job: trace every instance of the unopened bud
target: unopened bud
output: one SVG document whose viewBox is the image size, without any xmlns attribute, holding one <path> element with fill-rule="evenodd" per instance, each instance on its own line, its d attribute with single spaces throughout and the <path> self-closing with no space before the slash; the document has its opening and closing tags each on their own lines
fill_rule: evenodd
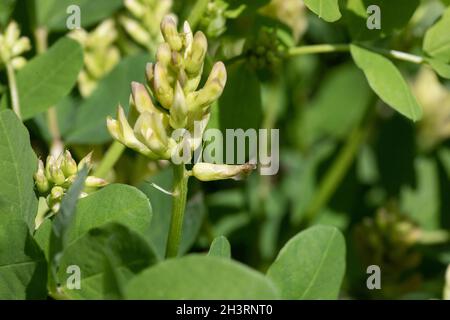
<svg viewBox="0 0 450 320">
<path fill-rule="evenodd" d="M 85 186 L 88 187 L 97 188 L 105 186 L 109 183 L 105 180 L 104 179 L 93 176 L 88 176 L 85 181 Z"/>
<path fill-rule="evenodd" d="M 203 163 L 196 163 L 193 167 L 192 172 L 193 176 L 202 181 L 211 181 L 227 179 L 233 179 L 238 180 L 247 175 L 255 169 L 255 165 L 251 164 L 235 165 L 217 164 Z"/>
<path fill-rule="evenodd" d="M 64 174 L 61 169 L 61 168 L 56 165 L 54 165 L 50 167 L 50 169 L 51 181 L 56 185 L 60 185 L 64 184 L 65 180 L 65 178 Z"/>
<path fill-rule="evenodd" d="M 171 86 L 168 78 L 167 69 L 163 65 L 158 62 L 154 68 L 154 74 L 153 85 L 154 93 L 162 106 L 167 109 L 170 109 L 173 99 L 173 90 Z"/>
<path fill-rule="evenodd" d="M 92 157 L 93 151 L 92 151 L 89 153 L 82 159 L 80 161 L 78 164 L 78 170 L 82 170 L 85 166 L 90 170 L 92 165 L 91 160 L 92 162 Z"/>
<path fill-rule="evenodd" d="M 124 3 L 125 7 L 135 16 L 137 17 L 141 17 L 144 13 L 145 11 L 145 7 L 137 0 L 125 0 Z"/>
<path fill-rule="evenodd" d="M 198 74 L 202 68 L 206 54 L 207 50 L 207 40 L 205 35 L 200 31 L 195 34 L 193 40 L 192 47 L 190 53 L 186 58 L 186 70 L 189 74 L 194 75 Z"/>
<path fill-rule="evenodd" d="M 187 114 L 188 110 L 184 93 L 182 88 L 179 82 L 176 83 L 174 98 L 172 106 L 170 110 L 170 125 L 176 129 L 185 127 L 187 122 Z"/>
<path fill-rule="evenodd" d="M 154 64 L 152 63 L 147 63 L 146 66 L 146 79 L 148 83 L 152 83 L 153 82 L 154 74 Z"/>
<path fill-rule="evenodd" d="M 151 113 L 146 112 L 140 115 L 136 122 L 134 129 L 135 134 L 141 142 L 145 144 L 153 153 L 161 157 L 166 157 L 167 148 L 167 144 L 162 142 L 156 133 L 153 127 L 153 119 Z"/>
<path fill-rule="evenodd" d="M 31 46 L 29 38 L 23 37 L 19 39 L 13 44 L 11 51 L 11 55 L 14 57 L 19 55 L 31 49 Z"/>
<path fill-rule="evenodd" d="M 192 48 L 193 38 L 193 33 L 191 29 L 190 25 L 188 21 L 185 21 L 183 25 L 184 43 L 184 45 L 186 49 L 186 54 L 189 54 Z"/>
<path fill-rule="evenodd" d="M 212 70 L 204 87 L 198 91 L 191 94 L 188 98 L 188 104 L 192 110 L 197 110 L 209 106 L 219 98 L 223 92 L 226 83 L 227 77 L 225 66 L 222 62 L 217 62 L 214 66 Z"/>
<path fill-rule="evenodd" d="M 156 60 L 161 63 L 165 66 L 167 66 L 171 61 L 172 56 L 172 52 L 170 47 L 168 43 L 161 43 L 158 47 L 156 54 Z"/>
<path fill-rule="evenodd" d="M 170 16 L 165 16 L 161 23 L 161 31 L 165 40 L 170 46 L 172 50 L 177 51 L 181 50 L 182 46 L 182 40 L 178 33 L 177 28 L 177 26 L 175 20 Z"/>
<path fill-rule="evenodd" d="M 18 24 L 14 21 L 12 21 L 7 27 L 5 31 L 4 38 L 5 36 L 5 41 L 8 45 L 8 46 L 12 47 L 17 40 L 20 36 L 20 30 Z"/>
<path fill-rule="evenodd" d="M 38 162 L 38 169 L 34 176 L 36 186 L 39 192 L 42 194 L 47 192 L 49 188 L 49 184 L 48 180 L 45 175 L 44 165 L 41 159 Z"/>
<path fill-rule="evenodd" d="M 63 174 L 64 172 L 65 177 L 68 177 L 76 174 L 78 170 L 77 167 L 77 165 L 74 159 L 73 159 L 69 150 L 66 150 L 64 156 L 62 160 L 61 167 Z"/>
<path fill-rule="evenodd" d="M 117 113 L 118 120 L 115 120 L 110 117 L 107 118 L 107 126 L 110 133 L 115 139 L 119 141 L 123 144 L 130 148 L 139 152 L 140 153 L 145 155 L 150 158 L 154 159 L 155 155 L 152 151 L 141 142 L 137 139 L 125 116 L 124 112 L 121 106 L 119 105 Z"/>
<path fill-rule="evenodd" d="M 139 113 L 148 112 L 156 112 L 157 110 L 154 105 L 150 96 L 145 86 L 137 82 L 132 82 L 132 95 L 135 106 Z"/>
<path fill-rule="evenodd" d="M 53 212 L 57 212 L 59 211 L 62 198 L 64 195 L 64 190 L 63 188 L 59 186 L 54 186 L 56 187 L 53 187 L 50 193 L 47 198 L 47 202 L 49 206 Z"/>
<path fill-rule="evenodd" d="M 120 19 L 120 21 L 123 26 L 130 35 L 139 43 L 145 46 L 152 41 L 151 40 L 149 33 L 134 20 L 123 16 Z"/>
</svg>

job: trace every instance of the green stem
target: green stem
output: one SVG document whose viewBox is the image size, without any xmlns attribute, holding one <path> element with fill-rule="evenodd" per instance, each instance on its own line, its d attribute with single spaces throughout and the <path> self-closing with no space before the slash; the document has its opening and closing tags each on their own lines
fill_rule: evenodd
<svg viewBox="0 0 450 320">
<path fill-rule="evenodd" d="M 350 168 L 360 147 L 365 140 L 371 128 L 364 120 L 361 125 L 354 129 L 354 130 L 350 135 L 346 143 L 341 150 L 330 168 L 325 175 L 319 186 L 318 191 L 314 196 L 305 212 L 305 222 L 308 223 L 314 220 L 323 207 L 327 204 L 333 195 Z"/>
<path fill-rule="evenodd" d="M 182 235 L 182 231 L 186 202 L 188 186 L 188 182 L 189 176 L 185 168 L 184 163 L 180 165 L 174 165 L 173 169 L 174 175 L 173 202 L 172 209 L 172 213 L 169 233 L 168 238 L 166 254 L 167 258 L 176 257 L 178 254 Z"/>
<path fill-rule="evenodd" d="M 103 158 L 99 165 L 94 171 L 93 175 L 100 178 L 105 178 L 108 173 L 109 173 L 116 163 L 121 156 L 125 149 L 125 146 L 119 142 L 118 141 L 114 141 L 109 148 Z"/>
<path fill-rule="evenodd" d="M 189 16 L 188 19 L 187 19 L 192 29 L 195 30 L 203 15 L 207 8 L 209 1 L 210 0 L 198 0 L 193 7 Z"/>
<path fill-rule="evenodd" d="M 295 47 L 289 49 L 288 54 L 291 57 L 300 55 L 313 54 L 323 53 L 342 52 L 346 52 L 350 51 L 350 45 L 346 44 L 322 44 L 318 45 L 314 45 Z M 425 62 L 425 60 L 423 57 L 395 50 L 381 49 L 368 46 L 364 45 L 359 45 L 367 49 L 381 54 L 391 58 L 416 64 L 421 64 Z"/>
<path fill-rule="evenodd" d="M 288 56 L 292 57 L 294 56 L 310 54 L 326 53 L 339 52 L 347 52 L 350 50 L 350 46 L 347 44 L 321 44 L 319 45 L 313 45 L 294 47 L 289 49 L 288 52 Z"/>
<path fill-rule="evenodd" d="M 11 64 L 7 62 L 6 67 L 7 71 L 9 88 L 10 92 L 12 107 L 14 112 L 15 112 L 19 119 L 21 119 L 21 115 L 19 97 L 16 79 L 14 70 Z"/>
</svg>

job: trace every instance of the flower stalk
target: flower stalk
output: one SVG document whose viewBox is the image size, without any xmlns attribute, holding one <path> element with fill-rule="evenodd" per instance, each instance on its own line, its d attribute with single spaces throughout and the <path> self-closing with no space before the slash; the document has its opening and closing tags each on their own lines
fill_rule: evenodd
<svg viewBox="0 0 450 320">
<path fill-rule="evenodd" d="M 166 251 L 166 257 L 169 258 L 176 257 L 178 254 L 181 241 L 184 216 L 185 211 L 188 187 L 188 183 L 189 175 L 183 164 L 181 165 L 173 165 L 174 181 L 173 200 L 172 209 L 172 213 L 170 225 L 169 234 Z"/>
</svg>

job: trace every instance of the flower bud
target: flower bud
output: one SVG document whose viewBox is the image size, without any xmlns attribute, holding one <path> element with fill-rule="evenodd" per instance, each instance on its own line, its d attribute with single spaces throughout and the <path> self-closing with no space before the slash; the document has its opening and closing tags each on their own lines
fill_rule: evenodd
<svg viewBox="0 0 450 320">
<path fill-rule="evenodd" d="M 54 157 L 51 155 L 49 155 L 46 160 L 45 170 L 45 174 L 48 180 L 51 180 L 51 176 L 50 169 L 51 167 L 56 165 L 56 161 Z"/>
<path fill-rule="evenodd" d="M 146 30 L 142 27 L 134 20 L 124 16 L 120 17 L 120 22 L 123 26 L 127 32 L 129 34 L 139 43 L 144 46 L 149 45 L 147 44 L 151 42 L 151 40 L 150 36 Z"/>
<path fill-rule="evenodd" d="M 42 160 L 38 160 L 38 169 L 36 173 L 34 174 L 34 178 L 36 186 L 39 192 L 42 194 L 46 193 L 49 189 L 49 184 L 48 180 L 45 175 L 44 166 Z"/>
<path fill-rule="evenodd" d="M 185 67 L 188 74 L 194 75 L 198 74 L 201 70 L 203 66 L 204 61 L 207 50 L 207 40 L 205 35 L 200 31 L 195 34 L 193 40 L 192 47 L 189 54 L 186 58 Z"/>
<path fill-rule="evenodd" d="M 124 3 L 125 7 L 134 15 L 137 17 L 142 17 L 145 11 L 145 8 L 139 1 L 135 0 L 125 0 Z"/>
<path fill-rule="evenodd" d="M 154 68 L 153 90 L 155 95 L 162 106 L 167 109 L 170 109 L 171 105 L 173 101 L 173 90 L 170 84 L 168 77 L 167 70 L 161 63 L 157 62 Z"/>
<path fill-rule="evenodd" d="M 221 95 L 224 89 L 226 83 L 227 75 L 225 67 L 222 62 L 217 62 L 214 66 L 204 87 L 198 91 L 193 93 L 188 96 L 188 104 L 191 110 L 195 111 L 199 109 L 204 108 L 210 105 L 218 99 Z"/>
<path fill-rule="evenodd" d="M 14 57 L 19 55 L 31 49 L 31 46 L 29 38 L 23 37 L 19 39 L 13 44 L 11 51 L 11 55 Z"/>
<path fill-rule="evenodd" d="M 172 56 L 172 52 L 170 47 L 168 43 L 163 43 L 159 45 L 156 54 L 156 60 L 162 64 L 162 65 L 166 66 L 171 62 Z"/>
<path fill-rule="evenodd" d="M 50 193 L 47 198 L 47 202 L 49 206 L 53 212 L 58 212 L 60 208 L 61 201 L 64 195 L 64 190 L 63 188 L 59 186 L 54 186 L 56 187 L 53 187 Z"/>
<path fill-rule="evenodd" d="M 234 165 L 218 164 L 202 163 L 196 163 L 192 169 L 192 174 L 198 179 L 202 181 L 210 181 L 228 179 L 233 179 L 238 180 L 247 175 L 253 170 L 255 169 L 255 165 L 252 164 Z"/>
<path fill-rule="evenodd" d="M 150 96 L 145 86 L 137 82 L 132 82 L 132 93 L 133 101 L 139 113 L 148 112 L 159 112 L 154 105 Z"/>
<path fill-rule="evenodd" d="M 119 104 L 118 108 L 117 115 L 118 120 L 115 120 L 110 117 L 107 118 L 107 126 L 110 133 L 114 138 L 122 143 L 128 147 L 153 159 L 155 158 L 155 154 L 147 147 L 143 143 L 138 140 L 134 134 L 133 130 L 130 126 L 127 120 L 123 110 Z"/>
<path fill-rule="evenodd" d="M 18 38 L 19 40 L 20 34 L 20 30 L 18 24 L 14 21 L 7 26 L 7 27 L 4 35 L 6 44 L 10 47 L 12 47 L 16 42 Z"/>
<path fill-rule="evenodd" d="M 176 84 L 174 98 L 172 106 L 170 110 L 170 124 L 174 129 L 181 128 L 185 127 L 187 123 L 187 111 L 188 113 L 187 106 L 185 96 L 182 88 L 178 80 Z"/>
<path fill-rule="evenodd" d="M 166 158 L 167 148 L 167 142 L 165 143 L 159 138 L 153 126 L 152 126 L 154 121 L 151 113 L 146 112 L 140 115 L 136 122 L 134 129 L 135 134 L 138 139 L 143 143 L 156 155 L 160 157 Z"/>
<path fill-rule="evenodd" d="M 90 153 L 86 155 L 83 159 L 81 159 L 77 166 L 78 170 L 82 170 L 85 165 L 88 169 L 89 170 L 91 169 L 92 165 L 91 160 L 92 162 L 92 156 L 93 152 L 91 151 Z"/>
<path fill-rule="evenodd" d="M 77 165 L 74 159 L 73 159 L 69 150 L 66 150 L 62 159 L 61 167 L 63 174 L 64 172 L 65 177 L 68 177 L 76 174 L 78 170 L 77 167 Z"/>
<path fill-rule="evenodd" d="M 85 181 L 85 186 L 89 188 L 91 187 L 94 188 L 102 187 L 107 185 L 109 183 L 105 180 L 94 176 L 88 176 Z"/>
<path fill-rule="evenodd" d="M 13 68 L 13 69 L 17 70 L 21 69 L 26 65 L 27 61 L 25 58 L 21 57 L 16 57 L 11 60 L 11 64 Z"/>
<path fill-rule="evenodd" d="M 64 174 L 59 166 L 55 165 L 52 165 L 50 168 L 51 181 L 56 185 L 60 185 L 64 184 L 65 180 L 65 178 Z"/>
<path fill-rule="evenodd" d="M 176 51 L 180 51 L 182 47 L 182 40 L 178 33 L 176 23 L 172 16 L 165 16 L 161 23 L 161 31 L 165 40 L 170 46 L 172 50 Z"/>
<path fill-rule="evenodd" d="M 154 64 L 152 63 L 147 63 L 146 66 L 146 72 L 145 70 L 146 79 L 148 83 L 152 83 L 153 82 L 154 74 Z"/>
<path fill-rule="evenodd" d="M 190 53 L 192 48 L 193 38 L 193 33 L 191 29 L 190 25 L 188 21 L 185 21 L 183 25 L 184 43 L 185 49 L 186 47 L 186 54 L 185 59 Z"/>
</svg>

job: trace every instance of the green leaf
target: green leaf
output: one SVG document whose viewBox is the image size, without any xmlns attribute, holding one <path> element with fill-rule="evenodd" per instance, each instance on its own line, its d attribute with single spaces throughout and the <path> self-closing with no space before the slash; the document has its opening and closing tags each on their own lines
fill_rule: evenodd
<svg viewBox="0 0 450 320">
<path fill-rule="evenodd" d="M 223 258 L 194 255 L 168 260 L 146 270 L 141 273 L 130 281 L 125 290 L 128 299 L 242 299 L 274 299 L 278 298 L 277 290 L 268 278 L 257 272 L 239 263 Z"/>
<path fill-rule="evenodd" d="M 215 238 L 212 243 L 208 254 L 210 256 L 214 256 L 226 258 L 231 258 L 231 249 L 230 244 L 226 237 L 222 236 Z"/>
<path fill-rule="evenodd" d="M 52 221 L 50 218 L 46 218 L 35 232 L 33 236 L 36 242 L 44 253 L 47 260 L 49 260 L 50 254 L 50 240 L 52 229 Z"/>
<path fill-rule="evenodd" d="M 32 149 L 28 132 L 22 123 L 11 110 L 4 110 L 0 112 L 0 179 L 2 186 L 0 189 L 0 220 L 12 217 L 23 220 L 29 226 L 30 230 L 34 230 L 34 219 L 37 212 L 38 201 L 35 195 L 33 175 L 37 168 L 37 159 Z"/>
<path fill-rule="evenodd" d="M 118 290 L 117 283 L 111 283 L 111 268 L 117 278 L 116 280 L 120 283 L 128 281 L 134 275 L 157 262 L 156 255 L 145 239 L 138 234 L 124 226 L 116 223 L 111 223 L 99 228 L 92 229 L 82 237 L 65 248 L 60 263 L 58 274 L 58 279 L 60 284 L 62 293 L 68 297 L 74 299 L 104 299 L 116 295 Z M 70 285 L 73 283 L 71 278 L 72 273 L 68 272 L 68 267 L 74 265 L 79 267 L 81 273 L 79 289 L 75 289 Z"/>
<path fill-rule="evenodd" d="M 0 29 L 2 29 L 1 27 L 5 27 L 7 24 L 16 4 L 16 0 L 2 0 L 1 2 L 0 0 Z"/>
<path fill-rule="evenodd" d="M 148 54 L 141 54 L 136 56 L 128 57 L 122 60 L 120 64 L 115 67 L 114 70 L 101 80 L 97 88 L 88 99 L 83 102 L 79 108 L 75 119 L 73 129 L 69 131 L 65 138 L 69 143 L 86 144 L 99 144 L 107 142 L 111 139 L 106 127 L 106 117 L 109 115 L 115 117 L 118 103 L 127 108 L 131 90 L 130 85 L 132 81 L 143 82 L 145 66 L 149 59 Z"/>
<path fill-rule="evenodd" d="M 296 236 L 289 240 L 280 252 L 274 263 L 270 267 L 267 274 L 281 290 L 282 297 L 286 299 L 337 299 L 345 270 L 345 242 L 344 238 L 337 228 L 326 226 L 315 226 L 300 233 Z"/>
<path fill-rule="evenodd" d="M 441 19 L 433 26 L 429 29 L 425 35 L 423 48 L 429 55 L 446 63 L 450 62 L 450 33 L 448 32 L 450 29 L 450 7 L 444 13 Z"/>
<path fill-rule="evenodd" d="M 83 54 L 81 46 L 74 40 L 67 38 L 62 38 L 45 53 L 34 58 L 22 69 L 17 73 L 17 82 L 22 116 L 25 120 L 31 118 L 56 104 L 68 94 L 75 84 L 79 73 L 83 65 Z"/>
<path fill-rule="evenodd" d="M 160 258 L 165 256 L 167 240 L 170 224 L 172 205 L 172 197 L 163 193 L 152 186 L 151 182 L 167 190 L 171 190 L 173 181 L 173 177 L 171 168 L 163 170 L 139 187 L 147 196 L 151 200 L 153 208 L 153 215 L 150 234 L 151 241 Z M 196 193 L 188 199 L 184 217 L 182 236 L 179 255 L 181 255 L 187 252 L 191 247 L 197 238 L 199 232 L 206 212 L 202 193 Z"/>
<path fill-rule="evenodd" d="M 68 243 L 68 231 L 74 219 L 76 207 L 79 197 L 85 185 L 85 180 L 89 171 L 85 165 L 82 170 L 78 173 L 74 182 L 62 199 L 60 209 L 53 220 L 49 247 L 50 274 L 50 287 L 54 289 L 56 277 L 56 272 L 58 268 L 62 252 Z"/>
<path fill-rule="evenodd" d="M 68 95 L 55 105 L 57 111 L 57 115 L 58 125 L 61 136 L 65 136 L 72 128 L 74 124 L 73 120 L 76 116 L 77 108 L 80 103 L 80 99 L 76 98 L 72 95 Z M 42 136 L 42 138 L 50 144 L 52 140 L 52 137 L 48 125 L 47 116 L 44 112 L 34 117 L 34 121 L 38 127 L 39 132 Z"/>
<path fill-rule="evenodd" d="M 37 0 L 36 3 L 37 21 L 39 25 L 48 27 L 51 31 L 66 31 L 67 29 L 66 23 L 72 12 L 67 13 L 69 6 L 74 5 L 78 6 L 80 9 L 81 27 L 86 28 L 100 21 L 113 15 L 115 11 L 122 7 L 123 1 L 121 0 L 97 0 L 93 1 L 89 0 Z"/>
<path fill-rule="evenodd" d="M 302 115 L 301 120 L 301 124 L 297 126 L 299 133 L 299 138 L 306 140 L 306 145 L 310 145 L 314 142 L 326 136 L 331 136 L 340 139 L 345 138 L 350 131 L 360 122 L 366 111 L 372 96 L 371 90 L 364 78 L 364 75 L 352 64 L 346 64 L 331 70 L 329 74 L 322 83 L 317 95 Z M 352 94 L 349 94 L 349 88 L 352 88 Z"/>
<path fill-rule="evenodd" d="M 45 299 L 47 295 L 46 285 L 47 281 L 47 276 L 46 261 L 44 255 L 29 233 L 28 227 L 23 221 L 2 217 L 0 221 L 0 299 Z"/>
<path fill-rule="evenodd" d="M 434 160 L 425 158 L 418 158 L 415 160 L 416 180 L 416 185 L 414 189 L 409 186 L 404 186 L 401 191 L 401 195 L 400 200 L 402 212 L 406 213 L 423 228 L 429 230 L 434 230 L 439 228 L 440 224 L 440 213 L 439 180 L 438 169 Z"/>
<path fill-rule="evenodd" d="M 383 101 L 403 115 L 414 121 L 421 119 L 422 115 L 422 109 L 410 89 L 407 83 L 400 72 L 390 60 L 378 54 L 371 51 L 355 45 L 351 45 L 351 53 L 354 60 L 357 65 L 365 74 L 370 86 Z"/>
<path fill-rule="evenodd" d="M 382 37 L 388 36 L 407 25 L 420 3 L 420 0 L 348 0 L 346 8 L 343 12 L 346 23 L 351 35 L 354 40 L 373 40 Z M 377 5 L 380 9 L 381 29 L 369 29 L 367 26 L 369 15 L 367 12 L 370 5 Z"/>
<path fill-rule="evenodd" d="M 152 208 L 147 196 L 137 189 L 131 186 L 119 184 L 113 184 L 102 189 L 78 201 L 75 217 L 68 231 L 68 243 L 72 243 L 89 231 L 90 229 L 114 222 L 122 224 L 145 238 L 149 238 L 150 224 L 152 217 Z"/>
<path fill-rule="evenodd" d="M 341 13 L 339 7 L 339 0 L 304 0 L 305 5 L 312 11 L 325 21 L 332 22 L 339 20 L 341 17 Z"/>
<path fill-rule="evenodd" d="M 427 62 L 439 76 L 444 77 L 442 78 L 450 79 L 450 64 L 446 63 L 436 59 L 426 59 Z"/>
<path fill-rule="evenodd" d="M 227 129 L 233 129 L 240 128 L 244 130 L 251 128 L 259 128 L 261 123 L 262 117 L 261 87 L 260 82 L 255 73 L 245 64 L 238 63 L 227 67 L 228 78 L 226 86 L 222 95 L 219 101 L 219 113 L 220 127 L 223 132 Z"/>
</svg>

